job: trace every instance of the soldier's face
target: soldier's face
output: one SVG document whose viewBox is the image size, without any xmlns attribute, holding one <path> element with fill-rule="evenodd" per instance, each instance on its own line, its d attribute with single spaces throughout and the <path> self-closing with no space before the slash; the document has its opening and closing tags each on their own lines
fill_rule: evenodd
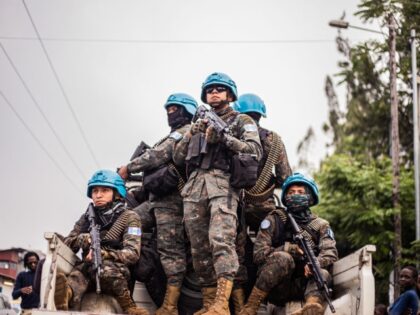
<svg viewBox="0 0 420 315">
<path fill-rule="evenodd" d="M 92 188 L 92 200 L 94 204 L 96 207 L 100 207 L 104 206 L 113 201 L 113 196 L 114 192 L 112 188 L 99 186 L 97 186 Z"/>
<path fill-rule="evenodd" d="M 306 194 L 306 191 L 304 186 L 296 185 L 291 185 L 288 190 L 286 195 L 288 196 L 297 194 L 302 195 Z"/>
<path fill-rule="evenodd" d="M 175 105 L 170 105 L 172 106 L 168 106 L 166 110 L 167 110 L 167 114 L 171 114 L 177 111 L 178 109 L 179 108 Z"/>
<path fill-rule="evenodd" d="M 206 103 L 213 107 L 219 107 L 219 106 L 227 104 L 232 101 L 232 97 L 229 95 L 228 90 L 225 86 L 214 85 L 206 88 Z"/>
</svg>

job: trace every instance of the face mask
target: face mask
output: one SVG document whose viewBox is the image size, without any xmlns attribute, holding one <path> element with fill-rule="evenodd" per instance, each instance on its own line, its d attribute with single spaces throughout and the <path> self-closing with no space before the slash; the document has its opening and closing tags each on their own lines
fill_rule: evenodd
<svg viewBox="0 0 420 315">
<path fill-rule="evenodd" d="M 168 118 L 168 125 L 173 129 L 175 129 L 187 124 L 191 121 L 191 118 L 185 113 L 183 108 L 179 107 L 177 111 L 167 114 Z"/>
<path fill-rule="evenodd" d="M 294 194 L 285 197 L 285 204 L 287 208 L 293 212 L 299 212 L 308 209 L 310 204 L 310 195 L 308 194 Z"/>
</svg>

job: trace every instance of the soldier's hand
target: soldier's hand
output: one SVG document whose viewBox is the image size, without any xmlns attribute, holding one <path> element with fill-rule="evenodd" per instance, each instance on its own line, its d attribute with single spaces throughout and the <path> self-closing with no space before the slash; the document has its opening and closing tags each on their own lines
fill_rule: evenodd
<svg viewBox="0 0 420 315">
<path fill-rule="evenodd" d="M 209 126 L 206 131 L 206 141 L 209 143 L 217 143 L 221 141 L 223 135 L 219 133 L 215 130 L 213 126 Z"/>
<path fill-rule="evenodd" d="M 118 169 L 118 173 L 121 177 L 122 179 L 126 180 L 128 177 L 128 169 L 126 165 L 123 166 L 122 166 Z"/>
<path fill-rule="evenodd" d="M 194 135 L 200 132 L 205 132 L 207 127 L 207 121 L 203 119 L 198 119 L 197 121 L 191 124 L 190 131 L 191 134 Z"/>
<path fill-rule="evenodd" d="M 111 256 L 109 252 L 105 250 L 101 250 L 101 253 L 102 259 L 109 259 Z"/>
<path fill-rule="evenodd" d="M 93 251 L 94 250 L 90 249 L 88 254 L 85 256 L 84 260 L 87 262 L 92 262 L 93 260 Z"/>
<path fill-rule="evenodd" d="M 299 247 L 299 245 L 288 242 L 286 242 L 284 246 L 284 251 L 288 252 L 291 256 L 295 258 L 299 258 L 303 256 L 304 254 L 303 250 Z"/>
<path fill-rule="evenodd" d="M 311 269 L 307 263 L 304 267 L 304 275 L 305 277 L 309 277 L 312 276 L 312 272 Z"/>
<path fill-rule="evenodd" d="M 86 250 L 90 247 L 91 243 L 91 238 L 89 233 L 82 233 L 80 234 L 79 234 L 76 241 L 79 248 Z"/>
</svg>

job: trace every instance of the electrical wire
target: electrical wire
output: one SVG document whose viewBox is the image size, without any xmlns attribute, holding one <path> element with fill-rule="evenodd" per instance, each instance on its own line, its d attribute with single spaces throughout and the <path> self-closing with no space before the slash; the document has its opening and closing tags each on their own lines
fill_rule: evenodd
<svg viewBox="0 0 420 315">
<path fill-rule="evenodd" d="M 87 147 L 98 169 L 99 167 L 99 163 L 87 138 L 84 132 L 80 122 L 78 119 L 76 114 L 64 89 L 63 85 L 53 64 L 47 50 L 45 46 L 38 30 L 35 23 L 25 2 L 25 0 L 21 0 L 24 6 L 32 25 L 42 48 L 49 64 L 62 93 L 68 107 L 71 112 L 73 117 L 77 124 L 78 128 Z"/>
<path fill-rule="evenodd" d="M 69 182 L 77 192 L 83 194 L 79 189 L 78 187 L 73 181 L 66 173 L 62 167 L 60 165 L 49 152 L 32 130 L 22 117 L 19 114 L 15 109 L 11 103 L 7 98 L 2 91 L 1 89 L 0 91 L 0 95 L 2 96 L 6 103 L 16 116 L 23 125 L 27 131 L 32 137 L 35 141 L 57 168 L 61 173 Z"/>
<path fill-rule="evenodd" d="M 152 40 L 130 39 L 107 39 L 85 38 L 87 39 L 79 38 L 42 38 L 42 41 L 69 42 L 94 43 L 118 43 L 161 44 L 310 44 L 329 43 L 333 43 L 335 40 L 323 39 L 294 39 L 286 40 L 288 39 L 270 40 Z M 38 38 L 30 37 L 20 37 L 4 36 L 0 36 L 0 39 L 15 40 L 38 40 Z"/>
<path fill-rule="evenodd" d="M 23 77 L 18 70 L 15 64 L 6 50 L 3 44 L 0 41 L 0 47 L 3 51 L 5 55 L 25 89 L 48 126 L 58 142 L 79 173 L 83 180 L 86 180 L 86 178 L 83 173 L 83 172 L 75 160 L 54 128 L 42 109 L 38 102 L 35 98 L 32 92 L 29 88 L 26 82 Z"/>
</svg>

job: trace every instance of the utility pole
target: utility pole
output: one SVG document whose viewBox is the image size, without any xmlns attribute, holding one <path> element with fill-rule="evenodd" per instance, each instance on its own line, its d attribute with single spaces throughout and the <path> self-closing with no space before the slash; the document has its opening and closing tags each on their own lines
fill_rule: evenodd
<svg viewBox="0 0 420 315">
<path fill-rule="evenodd" d="M 410 38 L 411 36 L 411 47 L 412 79 L 412 85 L 413 93 L 412 91 L 413 105 L 413 133 L 414 137 L 413 141 L 414 143 L 414 164 L 415 186 L 415 200 L 416 234 L 416 240 L 419 241 L 420 239 L 420 181 L 419 148 L 420 141 L 419 134 L 419 117 L 418 87 L 417 65 L 417 59 L 416 54 L 417 46 L 416 33 L 415 29 L 411 29 Z M 420 254 L 417 254 L 417 268 L 420 268 Z"/>
<path fill-rule="evenodd" d="M 399 157 L 400 153 L 398 115 L 398 99 L 396 82 L 397 76 L 396 53 L 396 22 L 393 14 L 391 12 L 388 16 L 389 36 L 388 40 L 389 50 L 390 84 L 391 114 L 391 142 L 392 164 L 392 205 L 395 211 L 394 218 L 394 230 L 395 236 L 393 249 L 394 251 L 394 300 L 398 298 L 400 289 L 398 281 L 400 272 L 401 250 L 402 241 L 401 240 L 401 223 L 400 190 L 400 184 Z"/>
</svg>

